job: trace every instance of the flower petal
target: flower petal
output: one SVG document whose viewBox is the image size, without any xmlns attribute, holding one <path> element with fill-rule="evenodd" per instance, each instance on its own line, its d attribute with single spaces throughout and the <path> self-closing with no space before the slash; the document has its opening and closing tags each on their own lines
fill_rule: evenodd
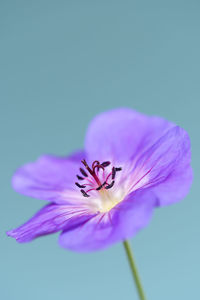
<svg viewBox="0 0 200 300">
<path fill-rule="evenodd" d="M 157 203 L 158 206 L 162 206 L 171 204 L 181 200 L 182 199 L 188 194 L 193 180 L 193 172 L 191 166 L 186 166 L 181 167 L 181 165 L 169 175 L 168 179 L 165 180 L 165 182 L 157 186 L 153 189 L 158 198 Z"/>
<path fill-rule="evenodd" d="M 86 151 L 89 156 L 91 161 L 98 159 L 99 160 L 112 159 L 119 161 L 126 161 L 138 154 L 139 151 L 142 152 L 164 134 L 173 124 L 157 117 L 149 117 L 130 109 L 122 108 L 120 109 L 112 110 L 98 115 L 91 123 L 88 129 L 85 142 L 85 147 Z"/>
<path fill-rule="evenodd" d="M 21 226 L 13 230 L 7 231 L 7 235 L 15 238 L 18 242 L 22 243 L 24 242 L 28 242 L 40 236 L 49 234 L 54 233 L 63 229 L 68 226 L 71 228 L 75 228 L 87 220 L 91 217 L 87 210 L 82 207 L 76 207 L 76 208 L 65 205 L 48 204 L 44 207 L 34 216 L 27 222 Z"/>
<path fill-rule="evenodd" d="M 186 195 L 192 182 L 192 170 L 190 164 L 191 157 L 190 148 L 190 142 L 188 134 L 180 127 L 176 126 L 170 130 L 145 152 L 140 157 L 136 163 L 135 168 L 135 176 L 141 178 L 145 182 L 144 186 L 139 188 L 152 187 L 152 191 L 154 191 L 158 199 L 157 205 L 164 205 L 178 201 Z M 145 175 L 147 179 L 144 180 Z"/>
<path fill-rule="evenodd" d="M 65 158 L 71 161 L 74 161 L 76 163 L 80 163 L 81 161 L 82 160 L 86 158 L 86 153 L 82 150 L 77 150 L 79 151 L 74 151 L 76 152 L 72 153 L 67 157 Z"/>
<path fill-rule="evenodd" d="M 131 237 L 139 231 L 139 230 L 147 225 L 151 217 L 153 209 L 155 206 L 156 200 L 155 195 L 147 190 L 137 191 L 127 196 L 125 200 L 112 209 L 111 212 L 98 214 L 78 227 L 71 230 L 64 230 L 59 239 L 60 245 L 65 248 L 76 251 L 83 252 L 99 250 L 105 248 L 114 243 Z"/>
<path fill-rule="evenodd" d="M 70 190 L 74 190 L 75 188 L 76 174 L 78 173 L 80 164 L 80 159 L 85 158 L 84 152 L 80 152 L 68 158 L 63 157 L 58 157 L 47 155 L 41 157 L 36 161 L 32 163 L 29 163 L 17 170 L 13 177 L 12 184 L 14 189 L 18 192 L 30 197 L 52 201 L 59 201 L 60 196 L 62 191 L 67 189 Z"/>
</svg>

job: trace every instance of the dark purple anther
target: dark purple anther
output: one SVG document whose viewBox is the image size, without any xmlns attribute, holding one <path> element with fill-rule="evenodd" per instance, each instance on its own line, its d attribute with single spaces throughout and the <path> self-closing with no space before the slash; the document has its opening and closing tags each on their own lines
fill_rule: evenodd
<svg viewBox="0 0 200 300">
<path fill-rule="evenodd" d="M 83 176 L 88 177 L 87 173 L 85 172 L 86 171 L 81 168 L 80 169 L 80 173 L 81 172 Z"/>
<path fill-rule="evenodd" d="M 114 179 L 116 174 L 116 168 L 114 166 L 112 169 L 112 179 Z"/>
<path fill-rule="evenodd" d="M 85 188 L 86 186 L 87 185 L 82 185 L 77 182 L 74 183 L 80 188 Z"/>
<path fill-rule="evenodd" d="M 79 181 L 80 180 L 84 180 L 84 178 L 78 175 L 76 175 Z"/>
<path fill-rule="evenodd" d="M 116 168 L 115 167 L 115 171 L 121 171 L 123 169 L 120 167 Z"/>
<path fill-rule="evenodd" d="M 108 185 L 104 188 L 107 189 L 108 189 L 112 188 L 115 182 L 114 180 L 111 182 L 112 183 Z"/>
<path fill-rule="evenodd" d="M 82 189 L 80 190 L 84 197 L 91 197 Z"/>
<path fill-rule="evenodd" d="M 105 181 L 104 183 L 97 188 L 96 189 L 97 191 L 101 190 L 106 183 Z"/>
<path fill-rule="evenodd" d="M 102 167 L 106 167 L 110 165 L 112 163 L 108 161 L 106 161 L 101 164 Z"/>
</svg>

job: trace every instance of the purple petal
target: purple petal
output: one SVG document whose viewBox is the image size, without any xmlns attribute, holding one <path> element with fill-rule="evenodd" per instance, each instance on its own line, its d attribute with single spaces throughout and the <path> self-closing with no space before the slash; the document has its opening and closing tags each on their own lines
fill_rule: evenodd
<svg viewBox="0 0 200 300">
<path fill-rule="evenodd" d="M 163 205 L 175 202 L 183 198 L 187 193 L 190 187 L 192 180 L 192 170 L 190 164 L 191 157 L 190 148 L 190 142 L 188 134 L 180 127 L 177 126 L 171 129 L 152 146 L 147 151 L 142 154 L 136 163 L 135 170 L 136 174 L 138 173 L 140 178 L 147 176 L 148 179 L 143 187 L 151 187 L 157 197 L 157 205 Z"/>
<path fill-rule="evenodd" d="M 92 121 L 88 129 L 85 142 L 85 148 L 90 158 L 90 161 L 96 160 L 107 160 L 112 159 L 120 161 L 126 161 L 135 156 L 140 152 L 144 151 L 166 132 L 173 124 L 157 117 L 149 117 L 130 109 L 122 108 L 106 112 L 99 115 Z"/>
<path fill-rule="evenodd" d="M 165 181 L 164 183 L 157 186 L 153 189 L 158 198 L 157 205 L 160 206 L 168 205 L 174 203 L 183 199 L 189 192 L 193 179 L 193 172 L 191 166 L 187 166 L 183 167 L 182 168 L 181 165 L 177 168 L 178 169 L 173 171 Z"/>
<path fill-rule="evenodd" d="M 30 197 L 52 201 L 59 201 L 60 196 L 60 192 L 67 189 L 70 190 L 74 190 L 75 188 L 76 175 L 79 171 L 80 163 L 80 159 L 85 158 L 84 152 L 76 153 L 68 158 L 61 158 L 53 156 L 47 155 L 41 157 L 36 161 L 32 163 L 29 163 L 17 170 L 13 177 L 12 184 L 14 189 L 18 192 Z"/>
<path fill-rule="evenodd" d="M 134 192 L 127 196 L 125 200 L 120 203 L 109 212 L 104 214 L 102 213 L 95 216 L 78 227 L 72 230 L 64 230 L 59 239 L 59 244 L 63 247 L 71 250 L 83 252 L 99 250 L 105 248 L 114 243 L 131 237 L 136 234 L 139 230 L 147 225 L 151 217 L 153 209 L 155 206 L 156 199 L 154 194 L 148 191 L 148 190 Z"/>
<path fill-rule="evenodd" d="M 12 237 L 16 239 L 19 243 L 28 242 L 40 236 L 41 236 L 57 232 L 63 229 L 68 226 L 70 228 L 75 228 L 86 221 L 91 217 L 87 210 L 82 207 L 76 207 L 76 208 L 65 205 L 49 204 L 41 209 L 38 213 L 27 222 L 21 226 L 13 230 L 7 231 L 7 235 Z"/>
<path fill-rule="evenodd" d="M 80 161 L 86 158 L 86 155 L 84 151 L 83 150 L 79 150 L 75 152 L 70 155 L 65 159 L 67 159 L 71 161 L 73 161 L 77 163 L 78 163 L 82 162 Z"/>
</svg>

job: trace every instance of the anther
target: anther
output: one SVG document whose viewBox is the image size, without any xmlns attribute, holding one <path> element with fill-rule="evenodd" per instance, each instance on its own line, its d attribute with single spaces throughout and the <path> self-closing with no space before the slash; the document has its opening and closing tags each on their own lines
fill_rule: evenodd
<svg viewBox="0 0 200 300">
<path fill-rule="evenodd" d="M 117 171 L 121 171 L 123 169 L 120 167 L 114 169 Z"/>
<path fill-rule="evenodd" d="M 106 161 L 102 163 L 101 166 L 106 167 L 110 165 L 112 163 L 110 161 Z"/>
<path fill-rule="evenodd" d="M 112 169 L 112 179 L 114 179 L 116 174 L 116 168 L 114 166 Z"/>
<path fill-rule="evenodd" d="M 80 190 L 84 197 L 90 197 L 90 195 L 89 195 L 82 189 Z"/>
<path fill-rule="evenodd" d="M 85 188 L 86 186 L 87 185 L 82 185 L 77 182 L 75 182 L 75 186 L 76 185 L 80 188 Z"/>
<path fill-rule="evenodd" d="M 97 191 L 101 190 L 106 183 L 106 180 L 104 183 L 97 188 L 96 189 Z"/>
<path fill-rule="evenodd" d="M 83 166 L 88 167 L 88 165 L 85 159 L 80 161 L 85 165 Z"/>
<path fill-rule="evenodd" d="M 115 182 L 114 180 L 111 182 L 112 183 L 108 185 L 104 188 L 107 189 L 108 189 L 112 188 Z"/>
<path fill-rule="evenodd" d="M 80 180 L 84 180 L 84 178 L 78 175 L 76 175 L 79 181 Z"/>
<path fill-rule="evenodd" d="M 116 172 L 120 171 L 123 169 L 120 167 L 116 167 L 118 168 L 112 167 L 111 173 L 110 171 L 108 175 L 104 173 L 104 169 L 112 163 L 109 161 L 105 161 L 101 163 L 97 160 L 92 163 L 92 168 L 91 166 L 90 168 L 85 159 L 80 162 L 82 162 L 86 170 L 84 170 L 84 168 L 80 168 L 81 176 L 77 175 L 75 176 L 80 180 L 86 180 L 90 182 L 89 184 L 85 184 L 85 182 L 81 183 L 75 181 L 75 185 L 79 187 L 81 192 L 84 197 L 89 197 L 91 196 L 87 193 L 93 190 L 99 191 L 102 189 L 110 189 L 114 186 L 115 182 Z M 85 189 L 87 185 L 91 187 L 90 189 L 85 191 L 84 189 Z M 110 176 L 112 180 L 110 184 L 107 182 L 109 178 Z M 103 173 L 99 174 L 99 169 L 102 169 Z M 103 178 L 104 182 L 102 184 L 101 180 Z M 97 187 L 96 189 L 96 185 L 97 183 Z"/>
<path fill-rule="evenodd" d="M 81 172 L 83 176 L 88 177 L 87 173 L 81 168 L 80 167 L 80 172 Z"/>
</svg>

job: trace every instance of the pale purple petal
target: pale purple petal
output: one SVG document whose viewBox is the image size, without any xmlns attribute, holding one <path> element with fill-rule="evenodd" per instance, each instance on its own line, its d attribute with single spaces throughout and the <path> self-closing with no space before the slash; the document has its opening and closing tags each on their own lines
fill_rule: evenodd
<svg viewBox="0 0 200 300">
<path fill-rule="evenodd" d="M 8 231 L 7 235 L 15 238 L 20 243 L 28 242 L 40 236 L 41 236 L 57 232 L 67 227 L 71 228 L 75 228 L 85 222 L 91 218 L 91 214 L 85 208 L 81 207 L 72 207 L 65 205 L 49 204 L 44 207 L 33 217 L 27 222 L 21 226 L 15 229 Z"/>
<path fill-rule="evenodd" d="M 85 156 L 83 152 L 78 152 L 74 156 L 66 157 L 58 157 L 47 155 L 41 157 L 36 161 L 25 165 L 16 171 L 13 177 L 12 184 L 14 189 L 18 192 L 31 197 L 55 202 L 60 201 L 60 196 L 62 191 L 67 189 L 70 190 L 75 190 L 75 181 L 77 180 L 76 175 L 79 171 L 80 164 L 80 160 Z"/>
<path fill-rule="evenodd" d="M 134 172 L 136 177 L 137 176 L 143 180 L 146 175 L 145 185 L 141 188 L 151 187 L 157 197 L 157 205 L 164 205 L 178 201 L 186 195 L 190 187 L 192 180 L 192 170 L 190 164 L 191 157 L 190 148 L 190 142 L 188 134 L 180 127 L 177 126 L 171 129 L 146 151 L 142 154 L 136 163 Z"/>
<path fill-rule="evenodd" d="M 127 196 L 125 200 L 120 203 L 109 212 L 104 214 L 102 213 L 95 216 L 80 226 L 71 230 L 64 230 L 59 239 L 59 244 L 63 247 L 71 250 L 83 252 L 99 250 L 105 248 L 114 243 L 124 240 L 133 236 L 141 229 L 147 225 L 150 220 L 156 201 L 155 195 L 147 190 L 135 192 Z"/>
<path fill-rule="evenodd" d="M 89 155 L 90 161 L 97 160 L 113 159 L 119 161 L 126 161 L 138 155 L 138 152 L 143 152 L 167 131 L 173 124 L 161 118 L 155 117 L 149 117 L 130 109 L 122 108 L 120 109 L 112 110 L 98 115 L 91 123 L 88 129 L 85 142 L 85 148 L 88 155 Z"/>
</svg>

